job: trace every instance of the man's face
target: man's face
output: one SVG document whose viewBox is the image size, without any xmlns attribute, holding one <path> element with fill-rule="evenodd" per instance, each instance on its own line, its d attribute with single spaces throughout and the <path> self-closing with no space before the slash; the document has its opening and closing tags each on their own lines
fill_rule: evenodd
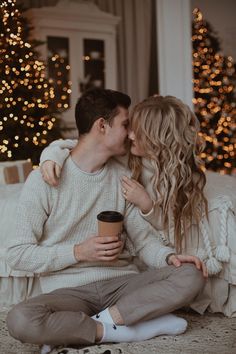
<svg viewBox="0 0 236 354">
<path fill-rule="evenodd" d="M 106 146 L 110 151 L 112 156 L 117 156 L 126 154 L 128 150 L 128 127 L 129 123 L 128 114 L 128 110 L 122 107 L 119 107 L 119 112 L 114 118 L 111 127 L 108 123 L 106 126 L 106 131 L 105 142 Z"/>
</svg>

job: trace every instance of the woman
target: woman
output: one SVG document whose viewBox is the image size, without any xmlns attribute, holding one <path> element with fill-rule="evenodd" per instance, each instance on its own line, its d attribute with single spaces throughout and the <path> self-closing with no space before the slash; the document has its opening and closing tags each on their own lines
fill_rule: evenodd
<svg viewBox="0 0 236 354">
<path fill-rule="evenodd" d="M 192 253 L 198 253 L 199 258 L 205 258 L 209 274 L 217 274 L 222 268 L 220 261 L 229 261 L 229 251 L 225 243 L 217 247 L 215 258 L 209 242 L 208 233 L 202 219 L 204 215 L 208 218 L 208 202 L 203 190 L 206 184 L 206 176 L 202 169 L 201 162 L 198 156 L 204 148 L 204 143 L 199 134 L 200 126 L 196 117 L 187 106 L 177 98 L 170 96 L 153 96 L 136 105 L 130 117 L 130 130 L 129 137 L 132 142 L 129 164 L 133 174 L 133 180 L 124 177 L 122 182 L 124 197 L 130 202 L 134 203 L 140 210 L 145 212 L 149 211 L 147 218 L 157 229 L 164 231 L 165 241 L 173 243 L 179 252 L 191 248 Z M 208 255 L 204 255 L 204 249 L 203 242 Z M 198 239 L 201 231 L 203 239 Z M 147 189 L 142 188 L 142 183 Z"/>
<path fill-rule="evenodd" d="M 162 239 L 165 244 L 172 244 L 180 251 L 196 255 L 205 261 L 210 275 L 219 274 L 217 286 L 224 290 L 224 301 L 230 283 L 236 285 L 236 273 L 231 261 L 236 247 L 231 232 L 235 226 L 232 199 L 229 197 L 234 188 L 227 190 L 218 183 L 219 178 L 213 174 L 206 177 L 201 168 L 200 161 L 198 157 L 204 146 L 199 136 L 199 122 L 188 106 L 175 97 L 169 96 L 155 96 L 147 99 L 135 106 L 130 117 L 130 125 L 129 138 L 132 142 L 129 163 L 133 176 L 132 180 L 124 176 L 121 183 L 123 194 L 127 201 L 133 203 L 139 208 L 142 215 L 159 230 L 162 230 Z M 55 143 L 44 152 L 42 161 L 53 160 L 62 166 L 63 161 L 68 154 L 68 149 L 61 151 L 58 146 L 72 148 L 76 142 L 64 141 Z M 60 168 L 51 162 L 43 163 L 42 169 L 45 180 L 55 182 L 55 178 L 51 176 L 54 169 L 59 177 Z M 236 309 L 225 309 L 223 302 L 217 305 L 211 304 L 212 310 L 219 310 L 230 316 Z M 212 297 L 212 284 L 210 283 L 206 292 Z M 215 189 L 211 184 L 212 180 L 219 188 Z M 210 304 L 206 301 L 203 307 Z"/>
<path fill-rule="evenodd" d="M 133 203 L 146 213 L 152 209 L 150 221 L 159 229 L 166 230 L 169 235 L 172 227 L 173 229 L 175 247 L 180 250 L 187 244 L 189 228 L 194 221 L 198 225 L 203 212 L 207 213 L 207 201 L 202 191 L 206 182 L 206 178 L 200 167 L 197 156 L 202 149 L 203 145 L 198 136 L 199 124 L 195 116 L 186 105 L 176 98 L 169 96 L 165 97 L 157 96 L 148 98 L 135 107 L 130 119 L 130 130 L 129 137 L 132 142 L 129 164 L 133 174 L 133 180 L 124 177 L 122 182 L 124 197 L 129 201 Z M 153 167 L 150 177 L 145 173 L 147 169 L 143 168 L 146 164 Z M 146 192 L 136 180 L 144 184 L 149 192 Z"/>
</svg>

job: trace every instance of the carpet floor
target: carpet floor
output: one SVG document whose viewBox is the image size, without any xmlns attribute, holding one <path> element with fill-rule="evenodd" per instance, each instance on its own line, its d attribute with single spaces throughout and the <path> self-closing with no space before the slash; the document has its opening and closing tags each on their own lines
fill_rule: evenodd
<svg viewBox="0 0 236 354">
<path fill-rule="evenodd" d="M 164 336 L 157 337 L 153 339 L 141 342 L 97 345 L 94 345 L 89 347 L 77 348 L 66 347 L 54 349 L 51 353 L 54 354 L 214 354 L 236 354 L 236 318 L 227 318 L 219 314 L 208 314 L 203 316 L 193 313 L 181 313 L 177 315 L 184 317 L 188 322 L 188 328 L 185 334 L 176 337 Z M 7 330 L 5 320 L 6 316 L 6 312 L 0 312 L 0 354 L 36 354 L 40 353 L 40 348 L 36 345 L 23 344 L 10 337 Z"/>
</svg>

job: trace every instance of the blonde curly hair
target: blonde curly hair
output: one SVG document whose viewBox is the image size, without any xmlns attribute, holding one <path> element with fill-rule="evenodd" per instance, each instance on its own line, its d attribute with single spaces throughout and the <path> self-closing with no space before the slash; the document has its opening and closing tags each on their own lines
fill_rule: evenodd
<svg viewBox="0 0 236 354">
<path fill-rule="evenodd" d="M 175 246 L 178 252 L 187 247 L 187 235 L 189 235 L 189 227 L 194 221 L 198 226 L 203 211 L 207 214 L 207 201 L 204 196 L 203 191 L 206 181 L 205 175 L 201 168 L 201 161 L 198 156 L 205 146 L 198 134 L 200 126 L 198 119 L 188 106 L 174 96 L 154 96 L 146 99 L 134 107 L 130 117 L 130 126 L 134 133 L 137 141 L 139 145 L 145 153 L 145 157 L 150 160 L 154 169 L 154 173 L 151 181 L 156 198 L 155 202 L 162 210 L 163 229 L 169 229 L 171 223 L 170 216 L 170 209 L 174 224 L 174 230 Z M 141 182 L 142 158 L 130 154 L 129 165 L 133 173 L 133 178 Z"/>
</svg>

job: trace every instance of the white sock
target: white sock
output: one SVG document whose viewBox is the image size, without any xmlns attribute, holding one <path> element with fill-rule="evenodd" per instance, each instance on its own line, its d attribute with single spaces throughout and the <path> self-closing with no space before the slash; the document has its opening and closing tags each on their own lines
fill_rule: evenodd
<svg viewBox="0 0 236 354">
<path fill-rule="evenodd" d="M 152 338 L 159 335 L 177 335 L 182 333 L 186 331 L 187 325 L 187 321 L 172 314 L 163 315 L 157 318 L 136 324 L 131 326 L 119 325 L 114 324 L 113 320 L 108 309 L 108 308 L 91 318 L 95 319 L 94 320 L 102 322 L 104 332 L 103 337 L 100 342 L 125 342 L 140 341 Z"/>
<path fill-rule="evenodd" d="M 53 348 L 51 346 L 44 344 L 41 348 L 40 354 L 46 354 L 50 353 Z"/>
<path fill-rule="evenodd" d="M 109 311 L 109 308 L 106 308 L 106 309 L 95 315 L 91 317 L 93 319 L 97 321 L 99 321 L 103 323 L 107 323 L 114 324 L 114 320 L 113 320 Z"/>
</svg>

